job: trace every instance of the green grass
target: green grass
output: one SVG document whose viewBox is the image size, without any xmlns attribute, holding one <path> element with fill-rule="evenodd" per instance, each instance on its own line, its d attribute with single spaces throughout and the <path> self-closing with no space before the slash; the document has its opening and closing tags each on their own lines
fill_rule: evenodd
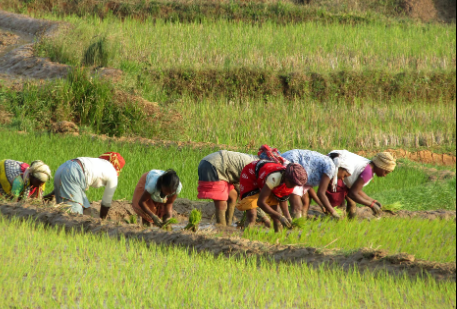
<svg viewBox="0 0 457 309">
<path fill-rule="evenodd" d="M 0 307 L 54 308 L 58 307 L 75 308 L 125 308 L 336 308 L 448 308 L 456 304 L 455 282 L 437 282 L 433 280 L 398 278 L 385 274 L 373 275 L 368 272 L 362 274 L 356 271 L 346 272 L 337 267 L 327 270 L 310 268 L 305 265 L 278 265 L 263 261 L 258 263 L 256 259 L 239 260 L 213 257 L 208 255 L 191 253 L 184 249 L 151 245 L 122 239 L 118 240 L 87 234 L 67 234 L 62 231 L 46 229 L 31 222 L 22 223 L 0 219 L 0 240 L 2 244 L 0 251 Z"/>
<path fill-rule="evenodd" d="M 291 244 L 299 244 L 304 246 L 330 249 L 339 248 L 346 250 L 356 250 L 363 247 L 382 250 L 386 250 L 391 254 L 406 252 L 410 254 L 414 254 L 417 258 L 431 261 L 444 262 L 456 262 L 456 226 L 455 222 L 435 220 L 384 218 L 378 221 L 350 221 L 346 220 L 339 222 L 326 220 L 322 221 L 307 221 L 302 231 L 290 231 L 285 230 L 280 233 L 258 229 L 252 229 L 244 231 L 244 237 L 252 240 L 267 241 L 272 243 Z"/>
<path fill-rule="evenodd" d="M 267 22 L 260 27 L 247 23 L 234 23 L 222 21 L 182 24 L 167 23 L 161 20 L 146 20 L 142 22 L 129 18 L 122 21 L 109 16 L 102 20 L 97 17 L 87 17 L 83 19 L 76 16 L 58 17 L 49 13 L 43 18 L 68 22 L 74 27 L 41 47 L 41 52 L 52 57 L 75 65 L 80 63 L 87 48 L 96 36 L 106 35 L 111 44 L 112 56 L 108 64 L 130 73 L 138 74 L 145 66 L 149 69 L 159 70 L 182 68 L 202 69 L 217 68 L 224 69 L 242 67 L 292 72 L 309 71 L 322 73 L 345 70 L 352 71 L 379 70 L 392 72 L 417 71 L 444 71 L 455 70 L 456 40 L 456 28 L 451 25 L 431 24 L 390 24 L 378 23 L 370 25 L 348 26 L 337 24 L 327 24 L 312 23 L 279 25 Z"/>
<path fill-rule="evenodd" d="M 161 19 L 171 22 L 194 22 L 224 20 L 233 21 L 242 21 L 260 24 L 268 21 L 280 24 L 308 22 L 351 24 L 366 24 L 378 21 L 398 22 L 404 19 L 409 14 L 400 8 L 397 0 L 380 1 L 366 0 L 361 3 L 356 0 L 331 1 L 327 0 L 303 0 L 281 1 L 275 0 L 259 1 L 255 0 L 247 2 L 243 1 L 224 0 L 214 1 L 197 0 L 191 3 L 179 0 L 174 1 L 127 0 L 120 2 L 111 2 L 107 0 L 95 1 L 70 2 L 63 0 L 36 0 L 32 1 L 10 0 L 4 0 L 0 8 L 22 13 L 27 12 L 33 12 L 39 15 L 52 12 L 59 15 L 98 16 L 102 18 L 113 15 L 121 19 L 128 16 L 139 20 L 152 19 Z"/>
<path fill-rule="evenodd" d="M 54 173 L 61 164 L 79 156 L 96 157 L 108 151 L 116 151 L 123 155 L 127 163 L 119 179 L 119 186 L 114 198 L 131 200 L 135 186 L 142 175 L 152 169 L 164 169 L 172 168 L 176 170 L 182 181 L 184 187 L 180 197 L 196 200 L 198 181 L 198 164 L 203 157 L 217 150 L 208 148 L 196 149 L 185 147 L 163 147 L 147 146 L 137 143 L 118 143 L 101 140 L 87 136 L 78 137 L 43 134 L 21 134 L 14 132 L 0 130 L 0 138 L 2 147 L 0 159 L 13 159 L 28 162 L 39 159 L 49 164 Z M 376 178 L 366 189 L 368 193 L 379 199 L 381 203 L 389 204 L 400 200 L 409 210 L 425 209 L 455 209 L 456 205 L 455 188 L 455 178 L 446 182 L 432 183 L 428 182 L 428 175 L 415 165 L 404 162 L 396 171 L 384 179 Z M 89 200 L 101 200 L 103 193 L 103 189 L 89 189 L 88 194 Z M 424 190 L 434 193 L 418 198 Z M 51 183 L 47 188 L 48 193 L 52 188 Z M 284 152 L 288 149 L 280 149 Z"/>
<path fill-rule="evenodd" d="M 332 101 L 323 103 L 316 100 L 296 100 L 292 102 L 271 99 L 267 101 L 253 100 L 204 100 L 196 101 L 185 97 L 175 105 L 184 118 L 184 127 L 193 127 L 186 133 L 193 140 L 240 146 L 268 143 L 284 149 L 295 147 L 321 149 L 339 148 L 359 150 L 387 147 L 395 148 L 399 147 L 412 148 L 438 146 L 455 152 L 456 110 L 455 105 L 437 103 L 430 105 L 419 102 L 409 103 L 394 99 L 381 105 L 378 100 L 358 100 L 352 104 L 339 103 Z"/>
</svg>

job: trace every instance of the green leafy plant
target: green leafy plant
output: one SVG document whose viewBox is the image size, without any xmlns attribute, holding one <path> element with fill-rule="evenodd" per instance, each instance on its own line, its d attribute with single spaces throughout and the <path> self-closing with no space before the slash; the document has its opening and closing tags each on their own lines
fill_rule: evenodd
<svg viewBox="0 0 457 309">
<path fill-rule="evenodd" d="M 202 214 L 200 210 L 197 209 L 193 209 L 190 214 L 189 217 L 189 222 L 184 229 L 196 232 L 198 229 L 199 223 L 200 223 L 202 218 Z"/>
</svg>

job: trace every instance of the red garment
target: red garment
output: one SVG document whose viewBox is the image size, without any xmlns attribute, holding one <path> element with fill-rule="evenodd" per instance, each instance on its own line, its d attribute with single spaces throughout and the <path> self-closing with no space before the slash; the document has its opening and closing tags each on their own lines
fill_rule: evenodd
<svg viewBox="0 0 457 309">
<path fill-rule="evenodd" d="M 101 159 L 103 159 L 109 161 L 114 167 L 119 175 L 125 165 L 125 159 L 118 153 L 112 152 L 108 152 L 98 157 Z"/>
<path fill-rule="evenodd" d="M 264 145 L 260 147 L 258 154 L 259 158 L 263 160 L 267 160 L 272 161 L 276 163 L 284 165 L 284 163 L 285 165 L 287 160 L 282 157 L 281 154 L 278 149 L 274 148 L 273 150 L 269 145 Z"/>
<path fill-rule="evenodd" d="M 337 188 L 336 192 L 333 192 L 332 188 L 332 184 L 331 184 L 326 192 L 326 196 L 328 197 L 330 204 L 334 207 L 338 207 L 342 205 L 349 192 L 349 188 L 344 184 L 343 180 L 339 179 L 338 178 Z"/>
<path fill-rule="evenodd" d="M 218 201 L 228 201 L 230 191 L 235 189 L 234 185 L 229 183 L 225 181 L 213 181 L 215 182 L 207 181 L 199 181 L 198 190 L 198 199 L 210 199 Z"/>
<path fill-rule="evenodd" d="M 21 173 L 24 174 L 26 170 L 30 167 L 30 165 L 26 163 L 22 163 L 20 166 L 21 170 Z"/>
<path fill-rule="evenodd" d="M 259 160 L 261 161 L 255 161 L 246 166 L 243 170 L 241 174 L 240 181 L 240 191 L 242 199 L 256 194 L 260 193 L 261 189 L 265 186 L 266 178 L 273 173 L 278 172 L 283 172 L 287 169 L 283 165 L 269 161 Z M 294 188 L 288 188 L 284 183 L 278 187 L 273 189 L 273 193 L 278 200 L 283 201 L 288 200 L 289 196 L 293 193 Z"/>
</svg>

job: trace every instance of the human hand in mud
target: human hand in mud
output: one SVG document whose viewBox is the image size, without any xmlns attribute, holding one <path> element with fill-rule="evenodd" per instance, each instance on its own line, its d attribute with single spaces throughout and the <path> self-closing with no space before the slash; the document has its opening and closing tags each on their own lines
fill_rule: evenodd
<svg viewBox="0 0 457 309">
<path fill-rule="evenodd" d="M 284 226 L 290 229 L 292 228 L 291 220 L 290 220 L 283 216 L 281 216 L 280 219 L 280 221 L 283 225 Z"/>
<path fill-rule="evenodd" d="M 378 202 L 376 201 L 372 208 L 373 212 L 376 215 L 374 216 L 378 216 L 378 217 L 382 215 L 383 211 L 382 210 L 382 205 Z"/>
<path fill-rule="evenodd" d="M 341 220 L 342 218 L 337 212 L 333 212 L 332 215 L 333 218 L 337 220 Z"/>
<path fill-rule="evenodd" d="M 148 215 L 152 216 L 151 217 L 155 225 L 161 228 L 164 224 L 164 223 L 159 217 L 152 213 Z"/>
</svg>

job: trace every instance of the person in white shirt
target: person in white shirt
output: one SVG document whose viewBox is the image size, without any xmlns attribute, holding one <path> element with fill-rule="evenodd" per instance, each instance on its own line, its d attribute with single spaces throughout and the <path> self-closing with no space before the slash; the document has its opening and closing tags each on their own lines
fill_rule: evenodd
<svg viewBox="0 0 457 309">
<path fill-rule="evenodd" d="M 183 187 L 177 174 L 175 171 L 170 169 L 166 171 L 160 170 L 152 170 L 149 172 L 142 175 L 135 189 L 132 202 L 132 207 L 137 214 L 142 218 L 142 225 L 150 225 L 153 223 L 160 227 L 168 220 L 172 218 L 173 204 L 182 190 Z"/>
<path fill-rule="evenodd" d="M 90 203 L 85 193 L 90 187 L 95 188 L 105 187 L 104 195 L 101 203 L 100 218 L 105 219 L 107 216 L 112 203 L 113 197 L 118 185 L 118 177 L 120 173 L 125 165 L 125 161 L 119 153 L 110 152 L 103 155 L 98 158 L 81 157 L 68 161 L 59 167 L 54 178 L 54 191 L 44 198 L 48 199 L 55 195 L 57 205 L 64 203 L 71 206 L 71 212 L 79 214 L 83 214 L 84 209 L 90 208 Z"/>
</svg>

